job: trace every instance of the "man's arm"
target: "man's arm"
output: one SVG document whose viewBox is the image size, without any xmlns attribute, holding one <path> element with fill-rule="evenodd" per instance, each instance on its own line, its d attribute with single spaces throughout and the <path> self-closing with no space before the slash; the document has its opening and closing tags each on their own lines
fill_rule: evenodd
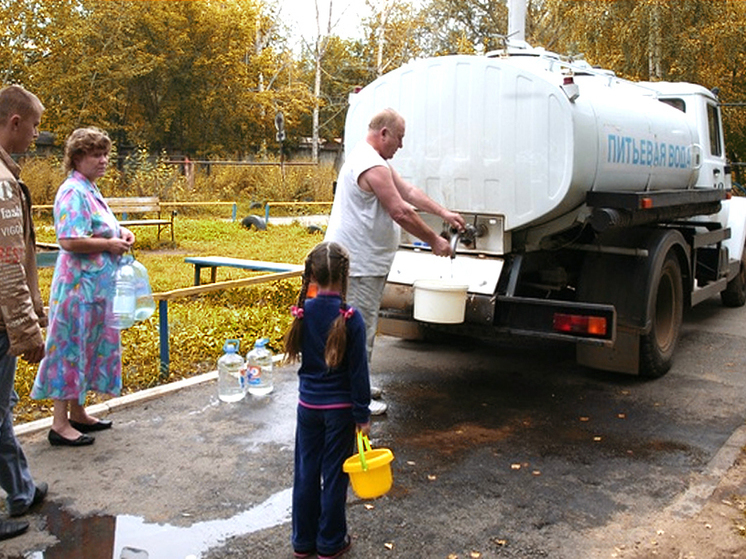
<svg viewBox="0 0 746 559">
<path fill-rule="evenodd" d="M 358 177 L 358 183 L 363 189 L 374 193 L 393 220 L 408 232 L 429 244 L 435 254 L 439 256 L 449 256 L 451 252 L 449 243 L 425 223 L 415 210 L 412 205 L 404 200 L 395 185 L 392 173 L 388 167 L 376 166 L 365 171 Z"/>
<path fill-rule="evenodd" d="M 445 221 L 458 230 L 463 231 L 466 225 L 465 221 L 460 214 L 450 211 L 434 201 L 420 189 L 402 178 L 395 169 L 391 169 L 392 176 L 394 183 L 402 198 L 419 210 L 441 217 Z"/>
<path fill-rule="evenodd" d="M 37 362 L 44 355 L 44 344 L 39 323 L 39 318 L 36 314 L 27 276 L 29 272 L 24 265 L 27 251 L 35 251 L 35 246 L 25 246 L 22 203 L 17 188 L 8 181 L 5 184 L 5 192 L 12 194 L 0 202 L 0 286 L 0 312 L 2 316 L 2 322 L 7 332 L 10 343 L 9 354 L 22 357 L 30 362 Z"/>
</svg>

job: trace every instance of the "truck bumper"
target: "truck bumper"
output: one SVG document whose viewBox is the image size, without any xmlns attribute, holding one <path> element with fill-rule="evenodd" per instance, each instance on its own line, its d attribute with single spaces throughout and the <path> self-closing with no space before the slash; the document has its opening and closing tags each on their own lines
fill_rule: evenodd
<svg viewBox="0 0 746 559">
<path fill-rule="evenodd" d="M 429 328 L 482 338 L 488 338 L 498 333 L 532 336 L 609 347 L 614 344 L 616 337 L 616 313 L 613 305 L 583 303 L 518 297 L 490 296 L 469 293 L 467 298 L 464 323 L 454 325 L 432 324 L 418 321 L 413 318 L 414 300 L 414 290 L 411 285 L 390 283 L 386 287 L 380 310 L 379 333 L 410 339 L 421 338 L 426 328 Z M 583 317 L 590 317 L 605 324 L 603 333 L 590 334 L 582 329 Z"/>
</svg>

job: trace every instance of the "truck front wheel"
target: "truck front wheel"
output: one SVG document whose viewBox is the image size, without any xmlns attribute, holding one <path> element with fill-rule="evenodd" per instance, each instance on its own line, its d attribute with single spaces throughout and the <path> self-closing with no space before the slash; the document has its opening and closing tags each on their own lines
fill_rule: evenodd
<svg viewBox="0 0 746 559">
<path fill-rule="evenodd" d="M 683 291 L 681 267 L 678 260 L 673 252 L 669 252 L 664 262 L 657 280 L 652 282 L 648 296 L 648 301 L 652 302 L 652 312 L 650 316 L 652 322 L 652 326 L 649 332 L 640 338 L 640 375 L 650 378 L 657 378 L 664 375 L 670 369 L 674 352 L 681 328 L 683 313 Z"/>
</svg>

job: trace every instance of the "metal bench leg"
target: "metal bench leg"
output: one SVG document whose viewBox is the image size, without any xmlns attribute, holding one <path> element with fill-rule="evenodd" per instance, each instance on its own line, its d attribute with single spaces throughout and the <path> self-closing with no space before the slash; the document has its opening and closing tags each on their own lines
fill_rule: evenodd
<svg viewBox="0 0 746 559">
<path fill-rule="evenodd" d="M 161 379 L 168 379 L 170 372 L 169 339 L 167 300 L 164 299 L 159 301 L 159 317 L 160 351 L 160 373 Z"/>
<path fill-rule="evenodd" d="M 211 283 L 216 283 L 216 276 L 217 268 L 218 267 L 214 266 L 212 267 L 211 268 Z"/>
</svg>

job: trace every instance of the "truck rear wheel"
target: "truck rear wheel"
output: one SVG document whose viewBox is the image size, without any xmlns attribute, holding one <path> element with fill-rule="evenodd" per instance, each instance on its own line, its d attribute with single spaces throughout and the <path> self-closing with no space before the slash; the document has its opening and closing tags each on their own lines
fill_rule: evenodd
<svg viewBox="0 0 746 559">
<path fill-rule="evenodd" d="M 666 256 L 657 279 L 651 283 L 648 299 L 652 304 L 652 311 L 650 316 L 652 327 L 648 333 L 640 337 L 640 375 L 650 378 L 657 378 L 664 375 L 670 369 L 683 318 L 683 291 L 681 267 L 675 255 L 671 250 Z"/>
<path fill-rule="evenodd" d="M 746 305 L 746 247 L 742 253 L 739 272 L 732 280 L 728 282 L 726 289 L 721 292 L 721 300 L 723 305 L 729 307 L 740 307 Z"/>
</svg>

